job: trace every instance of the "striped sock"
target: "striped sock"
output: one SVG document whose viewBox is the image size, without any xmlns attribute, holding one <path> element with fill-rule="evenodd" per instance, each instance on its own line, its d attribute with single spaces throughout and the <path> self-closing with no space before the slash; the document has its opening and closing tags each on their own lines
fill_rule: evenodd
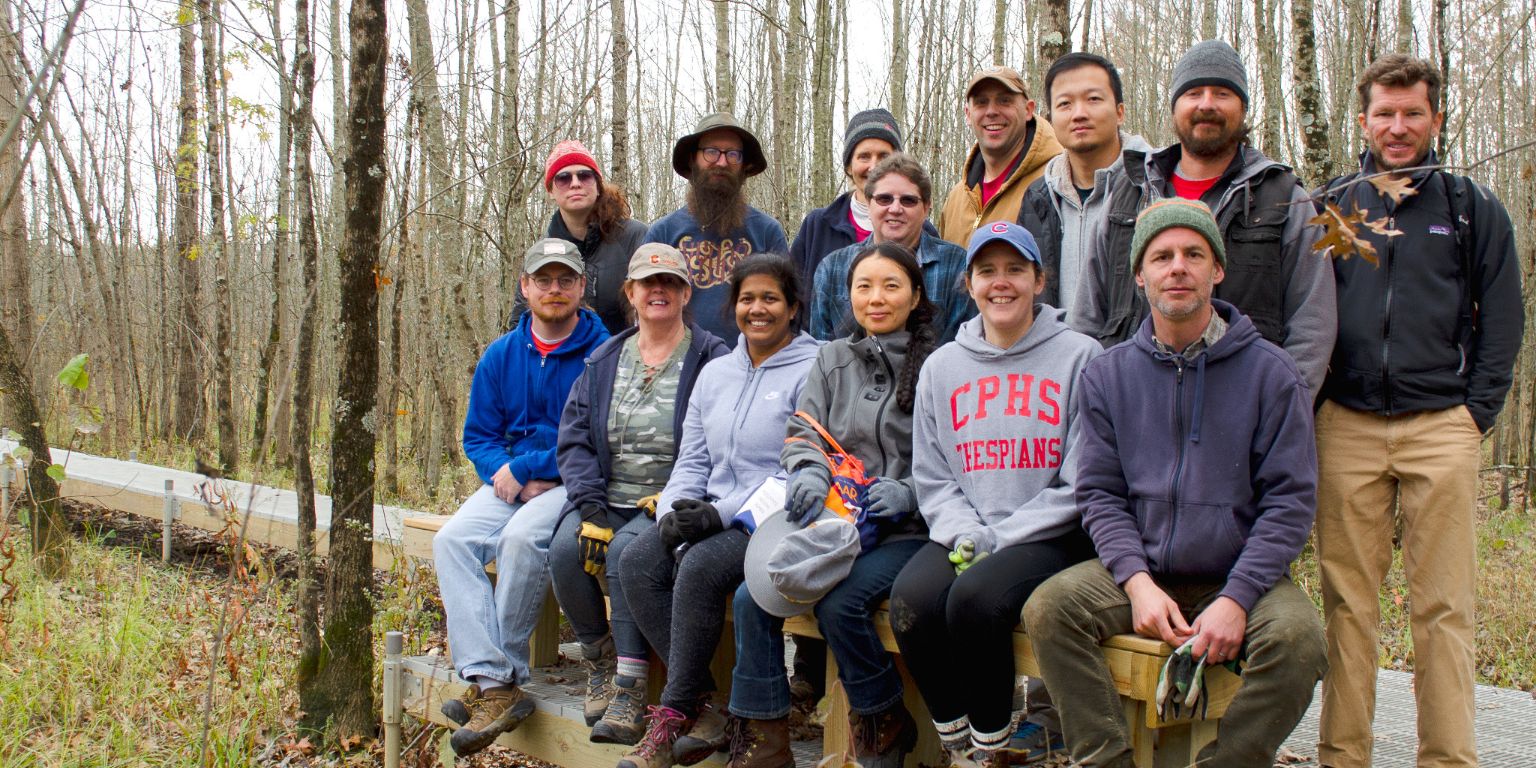
<svg viewBox="0 0 1536 768">
<path fill-rule="evenodd" d="M 963 716 L 951 722 L 942 722 L 934 721 L 934 726 L 941 740 L 943 747 L 953 753 L 966 750 L 971 732 L 968 716 Z"/>
<path fill-rule="evenodd" d="M 632 679 L 644 679 L 648 676 L 648 659 L 626 657 L 620 656 L 617 661 L 616 672 L 620 676 Z"/>
<path fill-rule="evenodd" d="M 1002 749 L 1007 746 L 1013 730 L 1011 722 L 1000 730 L 992 733 L 985 733 L 972 729 L 971 734 L 972 745 L 979 750 L 990 752 Z"/>
</svg>

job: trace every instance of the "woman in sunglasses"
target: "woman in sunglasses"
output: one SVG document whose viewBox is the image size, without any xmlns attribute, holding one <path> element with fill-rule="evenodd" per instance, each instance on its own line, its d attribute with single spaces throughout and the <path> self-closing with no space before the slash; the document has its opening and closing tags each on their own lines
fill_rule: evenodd
<svg viewBox="0 0 1536 768">
<path fill-rule="evenodd" d="M 626 301 L 621 289 L 630 257 L 644 241 L 646 225 L 634 219 L 622 189 L 604 180 L 595 159 L 580 141 L 568 140 L 557 143 L 547 160 L 543 185 L 557 207 L 548 225 L 546 236 L 566 240 L 576 245 L 586 266 L 586 291 L 582 302 L 594 310 L 610 333 L 616 335 L 630 326 L 625 314 Z M 514 308 L 512 319 L 514 323 L 524 307 L 520 300 Z"/>
<path fill-rule="evenodd" d="M 885 158 L 869 171 L 865 185 L 873 228 L 868 240 L 829 253 L 816 268 L 809 331 L 816 339 L 831 340 L 848 336 L 858 329 L 851 307 L 848 273 L 855 256 L 870 246 L 888 242 L 905 246 L 916 254 L 922 273 L 925 291 L 938 308 L 932 322 L 939 344 L 953 340 L 961 323 L 976 315 L 976 308 L 961 286 L 966 257 L 965 250 L 923 229 L 931 210 L 932 183 L 923 168 L 912 156 L 897 152 Z"/>
</svg>

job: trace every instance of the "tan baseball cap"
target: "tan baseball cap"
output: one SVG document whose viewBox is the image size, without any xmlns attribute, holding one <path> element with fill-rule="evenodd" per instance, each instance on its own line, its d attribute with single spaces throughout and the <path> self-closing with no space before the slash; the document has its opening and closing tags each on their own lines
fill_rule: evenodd
<svg viewBox="0 0 1536 768">
<path fill-rule="evenodd" d="M 657 274 L 667 274 L 679 278 L 686 284 L 691 284 L 687 263 L 680 251 L 669 245 L 662 243 L 648 243 L 639 247 L 629 261 L 627 279 L 638 280 Z"/>
<path fill-rule="evenodd" d="M 546 265 L 556 263 L 569 267 L 578 274 L 584 274 L 584 265 L 579 250 L 575 244 L 563 239 L 555 238 L 545 238 L 534 243 L 526 252 L 523 266 L 525 274 L 533 274 Z"/>
<path fill-rule="evenodd" d="M 977 71 L 970 79 L 965 90 L 965 94 L 968 98 L 977 85 L 986 80 L 995 80 L 1008 90 L 1027 97 L 1024 81 L 1015 69 L 1005 66 L 997 66 Z"/>
</svg>

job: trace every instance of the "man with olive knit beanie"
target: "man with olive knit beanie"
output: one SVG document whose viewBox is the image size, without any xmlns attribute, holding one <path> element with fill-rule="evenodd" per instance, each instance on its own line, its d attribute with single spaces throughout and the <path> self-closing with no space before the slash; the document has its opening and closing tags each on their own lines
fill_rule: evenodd
<svg viewBox="0 0 1536 768">
<path fill-rule="evenodd" d="M 1073 763 L 1087 768 L 1132 768 L 1132 746 L 1115 686 L 1098 644 L 1112 635 L 1133 631 L 1177 648 L 1189 644 L 1190 657 L 1209 666 L 1237 662 L 1244 682 L 1220 722 L 1216 740 L 1199 751 L 1197 764 L 1227 768 L 1270 768 L 1282 743 L 1305 713 L 1326 665 L 1321 621 L 1310 599 L 1289 579 L 1288 568 L 1307 540 L 1314 517 L 1317 472 L 1310 393 L 1290 356 L 1261 337 L 1251 319 L 1211 295 L 1231 262 L 1217 223 L 1203 203 L 1174 198 L 1150 205 L 1138 218 L 1125 264 L 1145 292 L 1151 312 L 1131 340 L 1088 362 L 1080 379 L 1077 508 L 1099 556 L 1052 576 L 1033 593 L 1023 611 L 1046 684 L 1053 693 Z"/>
</svg>

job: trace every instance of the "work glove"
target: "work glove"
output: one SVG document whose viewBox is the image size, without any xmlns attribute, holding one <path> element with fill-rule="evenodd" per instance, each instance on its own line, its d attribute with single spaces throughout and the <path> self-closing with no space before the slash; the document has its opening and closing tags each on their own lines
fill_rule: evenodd
<svg viewBox="0 0 1536 768">
<path fill-rule="evenodd" d="M 1198 717 L 1204 718 L 1209 698 L 1204 696 L 1204 677 L 1207 664 L 1204 655 L 1194 658 L 1192 649 L 1196 638 L 1192 637 L 1170 655 L 1159 675 L 1155 696 L 1159 719 Z M 1240 667 L 1237 658 L 1220 664 L 1235 674 L 1240 674 Z"/>
<path fill-rule="evenodd" d="M 724 526 L 714 505 L 706 501 L 694 499 L 679 499 L 673 502 L 673 511 L 666 517 L 675 519 L 674 526 L 682 541 L 689 543 L 697 543 L 716 533 L 724 530 Z"/>
<path fill-rule="evenodd" d="M 649 517 L 653 519 L 656 517 L 656 509 L 659 499 L 660 494 L 656 493 L 639 499 L 636 503 L 636 507 L 646 514 Z"/>
<path fill-rule="evenodd" d="M 866 490 L 864 510 L 867 519 L 883 523 L 897 523 L 909 516 L 917 509 L 917 501 L 914 493 L 907 483 L 887 478 L 879 478 Z"/>
<path fill-rule="evenodd" d="M 684 539 L 678 527 L 678 519 L 676 513 L 660 517 L 656 525 L 662 542 L 668 552 L 674 551 L 684 543 Z"/>
<path fill-rule="evenodd" d="M 953 564 L 957 575 L 962 573 L 988 554 L 985 550 L 979 552 L 976 542 L 968 537 L 963 537 L 957 541 L 955 546 L 948 556 L 949 561 Z"/>
<path fill-rule="evenodd" d="M 813 519 L 813 513 L 818 512 L 824 507 L 831 487 L 830 471 L 822 465 L 812 464 L 792 472 L 786 484 L 786 495 L 785 510 L 789 522 L 804 524 Z"/>
<path fill-rule="evenodd" d="M 586 502 L 580 509 L 582 520 L 579 532 L 578 551 L 585 572 L 595 577 L 600 577 L 605 573 L 606 554 L 614 533 L 609 520 L 607 506 L 599 502 Z"/>
</svg>

